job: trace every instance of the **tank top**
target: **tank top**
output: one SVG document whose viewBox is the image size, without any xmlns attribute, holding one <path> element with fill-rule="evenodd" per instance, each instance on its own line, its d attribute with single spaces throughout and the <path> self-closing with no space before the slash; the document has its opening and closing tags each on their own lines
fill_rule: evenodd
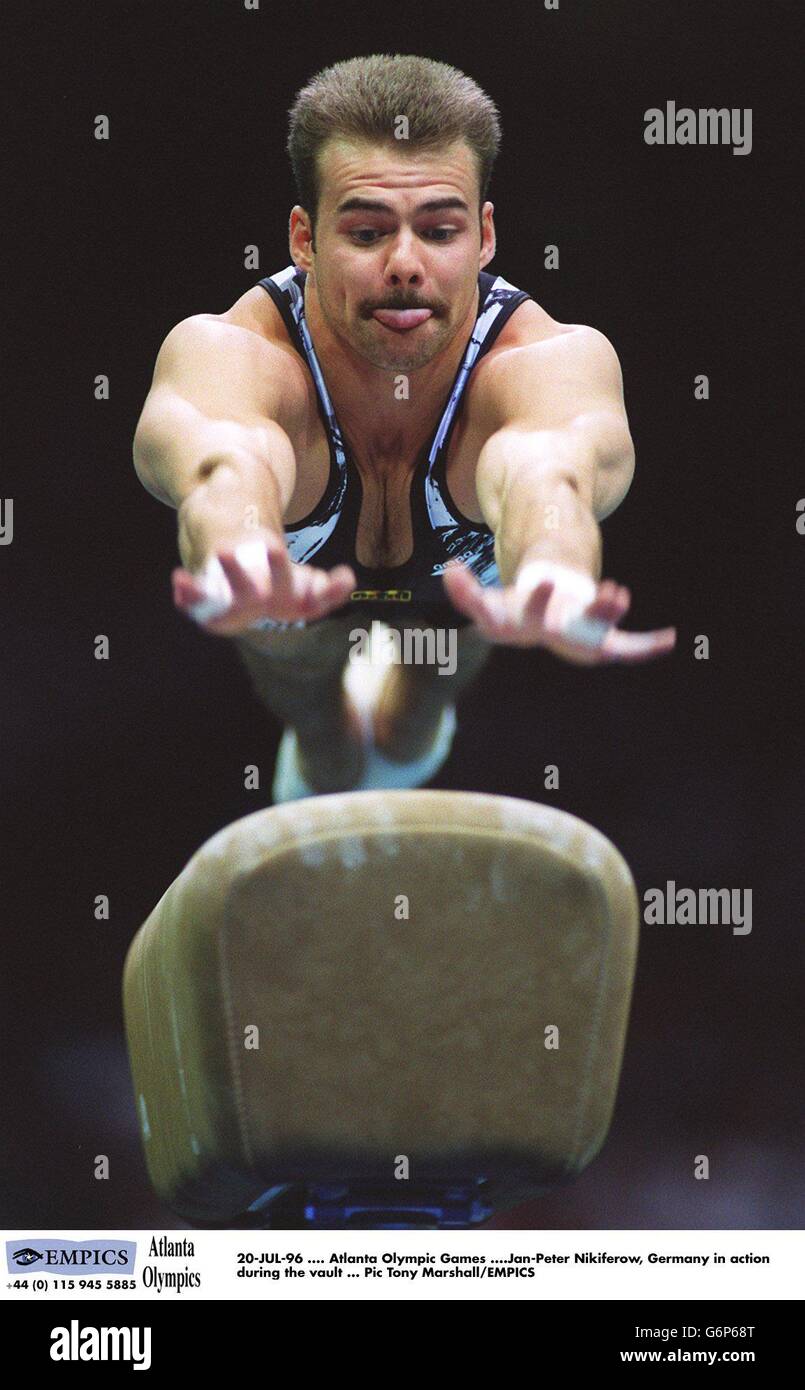
<svg viewBox="0 0 805 1390">
<path fill-rule="evenodd" d="M 465 518 L 451 497 L 445 476 L 448 447 L 461 399 L 473 367 L 489 351 L 515 309 L 531 296 L 500 277 L 480 270 L 477 318 L 436 429 L 417 460 L 409 489 L 414 550 L 406 563 L 390 567 L 367 567 L 357 561 L 355 548 L 363 491 L 359 471 L 348 453 L 305 318 L 304 297 L 306 273 L 293 265 L 259 281 L 281 314 L 290 340 L 309 368 L 316 387 L 318 410 L 329 441 L 330 460 L 329 477 L 323 496 L 307 516 L 283 528 L 289 557 L 297 563 L 312 563 L 328 571 L 340 563 L 350 565 L 358 582 L 345 604 L 328 617 L 354 612 L 362 623 L 378 619 L 389 622 L 412 616 L 429 624 L 463 627 L 471 621 L 448 600 L 441 577 L 448 561 L 462 560 L 483 586 L 501 586 L 494 554 L 494 532 L 484 523 Z M 303 627 L 311 624 L 304 622 L 284 623 L 264 617 L 254 625 L 261 628 Z"/>
</svg>

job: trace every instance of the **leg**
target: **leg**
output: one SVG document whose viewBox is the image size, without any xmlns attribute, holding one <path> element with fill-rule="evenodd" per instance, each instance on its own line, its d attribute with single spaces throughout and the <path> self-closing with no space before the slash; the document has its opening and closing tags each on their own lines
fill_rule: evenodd
<svg viewBox="0 0 805 1390">
<path fill-rule="evenodd" d="M 378 748 L 389 759 L 404 762 L 422 756 L 431 744 L 444 706 L 456 703 L 463 692 L 478 676 L 490 657 L 493 646 L 472 625 L 456 630 L 457 657 L 455 673 L 442 675 L 437 665 L 402 663 L 391 666 L 379 698 L 375 718 L 375 741 Z M 406 626 L 427 629 L 427 623 L 408 621 Z"/>
<path fill-rule="evenodd" d="M 301 771 L 306 780 L 320 792 L 348 789 L 360 780 L 364 758 L 358 729 L 342 688 L 342 672 L 349 650 L 349 633 L 355 626 L 354 615 L 324 619 L 308 629 L 289 629 L 252 637 L 237 636 L 232 639 L 250 676 L 255 693 L 271 714 L 296 730 Z"/>
</svg>

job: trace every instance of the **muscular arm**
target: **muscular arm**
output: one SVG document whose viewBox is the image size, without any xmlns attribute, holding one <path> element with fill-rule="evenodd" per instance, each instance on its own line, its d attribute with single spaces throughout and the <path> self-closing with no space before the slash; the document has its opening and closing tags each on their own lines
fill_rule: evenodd
<svg viewBox="0 0 805 1390">
<path fill-rule="evenodd" d="M 342 604 L 356 583 L 354 573 L 345 565 L 328 572 L 290 561 L 282 523 L 296 484 L 296 460 L 292 439 L 302 437 L 306 399 L 302 370 L 283 350 L 250 330 L 204 315 L 182 321 L 168 334 L 157 359 L 154 380 L 134 436 L 134 466 L 145 488 L 178 511 L 180 553 L 184 568 L 172 572 L 175 605 L 209 632 L 224 636 L 242 634 L 256 647 L 264 641 L 263 627 L 318 619 Z"/>
<path fill-rule="evenodd" d="M 634 472 L 634 452 L 625 414 L 620 369 L 614 350 L 603 335 L 588 327 L 503 353 L 491 363 L 485 386 L 492 427 L 477 461 L 476 488 L 483 514 L 495 536 L 495 551 L 502 587 L 484 589 L 460 563 L 443 580 L 454 605 L 471 617 L 488 640 L 524 645 L 541 645 L 575 664 L 649 660 L 672 650 L 677 636 L 672 628 L 642 633 L 618 632 L 616 627 L 630 607 L 630 591 L 610 580 L 601 582 L 601 539 L 598 521 L 613 511 L 627 493 Z"/>
<path fill-rule="evenodd" d="M 259 527 L 282 533 L 282 517 L 294 490 L 296 475 L 295 455 L 288 431 L 294 396 L 280 387 L 288 378 L 287 355 L 249 330 L 202 315 L 183 320 L 168 334 L 157 357 L 152 385 L 135 432 L 133 453 L 136 473 L 148 492 L 179 511 L 179 550 L 188 569 L 196 568 L 221 545 L 233 545 Z"/>
<path fill-rule="evenodd" d="M 503 584 L 511 583 L 525 562 L 540 557 L 601 577 L 601 540 L 598 522 L 616 509 L 629 489 L 634 470 L 634 452 L 625 412 L 618 357 L 605 337 L 592 328 L 580 328 L 561 336 L 504 353 L 494 363 L 487 385 L 495 415 L 495 426 L 479 455 L 475 482 L 481 509 L 495 535 L 498 568 Z"/>
</svg>

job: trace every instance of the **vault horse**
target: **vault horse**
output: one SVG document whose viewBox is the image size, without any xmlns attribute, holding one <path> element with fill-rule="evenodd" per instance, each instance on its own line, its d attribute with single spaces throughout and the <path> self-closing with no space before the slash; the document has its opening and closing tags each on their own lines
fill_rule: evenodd
<svg viewBox="0 0 805 1390">
<path fill-rule="evenodd" d="M 217 832 L 189 861 L 132 940 L 124 969 L 124 1010 L 135 1097 L 148 1172 L 159 1198 L 192 1224 L 273 1228 L 469 1228 L 580 1173 L 602 1147 L 611 1120 L 623 1052 L 637 947 L 638 901 L 632 877 L 621 855 L 600 832 L 568 813 L 509 797 L 454 791 L 395 790 L 320 796 L 259 811 Z"/>
</svg>

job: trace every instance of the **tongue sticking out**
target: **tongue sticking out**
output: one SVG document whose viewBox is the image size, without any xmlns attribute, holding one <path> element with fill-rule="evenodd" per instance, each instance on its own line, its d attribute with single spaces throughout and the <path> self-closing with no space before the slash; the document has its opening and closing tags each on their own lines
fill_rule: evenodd
<svg viewBox="0 0 805 1390">
<path fill-rule="evenodd" d="M 431 309 L 387 310 L 378 309 L 373 312 L 373 317 L 385 326 L 394 329 L 408 329 L 414 327 L 428 319 L 432 313 Z"/>
</svg>

